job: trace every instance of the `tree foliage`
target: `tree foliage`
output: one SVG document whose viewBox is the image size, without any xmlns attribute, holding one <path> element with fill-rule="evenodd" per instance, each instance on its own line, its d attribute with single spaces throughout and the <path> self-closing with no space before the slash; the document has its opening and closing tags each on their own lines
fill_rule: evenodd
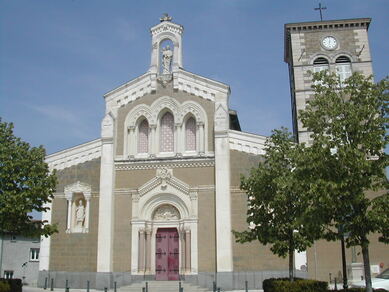
<svg viewBox="0 0 389 292">
<path fill-rule="evenodd" d="M 289 255 L 289 276 L 292 281 L 294 268 L 293 261 L 293 256 L 294 250 L 303 251 L 312 244 L 317 234 L 310 229 L 308 224 L 303 223 L 309 221 L 307 218 L 309 208 L 301 190 L 300 183 L 294 172 L 298 159 L 299 145 L 295 144 L 291 135 L 285 128 L 278 130 L 274 130 L 272 136 L 266 141 L 266 147 L 265 162 L 260 164 L 257 168 L 251 170 L 250 176 L 241 178 L 241 189 L 245 190 L 248 196 L 248 214 L 247 221 L 250 225 L 249 229 L 242 232 L 234 232 L 237 241 L 242 243 L 250 241 L 257 240 L 263 244 L 271 244 L 271 251 L 275 254 L 281 257 L 285 257 Z"/>
<path fill-rule="evenodd" d="M 55 173 L 49 174 L 48 165 L 44 162 L 45 156 L 45 150 L 42 146 L 38 147 L 31 147 L 29 144 L 14 136 L 12 123 L 2 122 L 0 118 L 0 233 L 9 233 L 25 235 L 27 236 L 50 235 L 56 231 L 56 226 L 46 224 L 41 220 L 34 220 L 30 214 L 32 211 L 45 212 L 49 209 L 44 205 L 52 200 L 55 189 L 56 181 Z"/>
<path fill-rule="evenodd" d="M 336 75 L 324 72 L 314 75 L 314 84 L 315 96 L 308 103 L 306 109 L 300 112 L 300 117 L 303 124 L 311 134 L 310 147 L 304 149 L 303 161 L 297 170 L 309 174 L 302 179 L 302 183 L 306 185 L 316 213 L 316 222 L 325 227 L 323 236 L 330 240 L 336 240 L 341 235 L 346 235 L 345 241 L 348 246 L 361 245 L 364 260 L 367 285 L 371 292 L 370 272 L 368 252 L 368 235 L 372 233 L 379 233 L 381 241 L 388 243 L 389 217 L 389 196 L 387 191 L 388 185 L 385 169 L 388 165 L 388 156 L 384 151 L 389 139 L 387 134 L 388 124 L 388 98 L 389 82 L 387 78 L 376 84 L 372 82 L 372 78 L 355 73 L 342 84 Z M 366 195 L 372 191 L 376 193 Z"/>
</svg>

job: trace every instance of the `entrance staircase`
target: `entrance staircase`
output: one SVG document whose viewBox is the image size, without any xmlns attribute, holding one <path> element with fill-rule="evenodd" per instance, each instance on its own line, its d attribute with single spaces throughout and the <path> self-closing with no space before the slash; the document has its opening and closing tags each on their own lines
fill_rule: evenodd
<svg viewBox="0 0 389 292">
<path fill-rule="evenodd" d="M 148 292 L 179 292 L 179 281 L 148 281 Z M 142 288 L 146 286 L 146 282 L 140 282 L 138 283 L 134 283 L 128 286 L 119 287 L 118 291 L 123 292 L 143 292 Z M 181 287 L 183 288 L 183 292 L 209 292 L 209 290 L 205 288 L 201 288 L 192 284 L 184 282 L 181 282 Z"/>
</svg>

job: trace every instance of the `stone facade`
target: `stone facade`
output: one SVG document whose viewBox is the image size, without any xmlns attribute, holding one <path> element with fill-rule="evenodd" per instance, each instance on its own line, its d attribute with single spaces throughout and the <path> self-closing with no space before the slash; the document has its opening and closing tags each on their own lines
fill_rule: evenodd
<svg viewBox="0 0 389 292">
<path fill-rule="evenodd" d="M 58 170 L 59 183 L 51 206 L 51 212 L 45 215 L 48 222 L 57 223 L 60 232 L 47 239 L 42 239 L 42 260 L 40 266 L 40 285 L 50 276 L 57 287 L 64 287 L 67 278 L 71 288 L 84 288 L 88 279 L 92 288 L 113 287 L 115 281 L 119 287 L 145 279 L 160 279 L 168 269 L 168 277 L 179 277 L 183 280 L 209 288 L 214 280 L 225 290 L 242 288 L 246 279 L 250 288 L 260 288 L 264 278 L 287 275 L 288 262 L 272 254 L 269 247 L 254 242 L 243 245 L 236 243 L 231 231 L 246 229 L 247 196 L 240 188 L 240 176 L 249 174 L 251 168 L 263 162 L 265 137 L 240 131 L 237 116 L 229 107 L 230 87 L 225 84 L 185 71 L 182 66 L 182 41 L 183 27 L 164 17 L 159 24 L 151 28 L 151 65 L 147 73 L 107 93 L 104 97 L 106 103 L 105 114 L 101 124 L 101 138 L 46 157 L 50 168 Z M 289 70 L 296 81 L 292 95 L 295 113 L 310 95 L 307 70 L 312 67 L 312 59 L 321 48 L 318 43 L 330 31 L 340 42 L 339 50 L 328 55 L 332 61 L 340 52 L 352 51 L 353 68 L 369 69 L 364 65 L 370 58 L 365 27 L 354 29 L 327 28 L 323 31 L 299 30 L 300 24 L 287 25 L 287 61 L 293 60 Z M 321 278 L 337 267 L 337 262 L 328 260 L 325 256 L 332 245 L 318 242 L 315 248 L 315 259 L 312 263 L 312 248 L 308 252 L 309 275 Z M 170 238 L 167 242 L 177 247 L 174 251 L 173 266 L 163 266 L 162 260 L 167 251 L 162 243 L 169 234 Z M 192 140 L 192 146 L 187 148 L 188 131 Z M 164 115 L 169 115 L 170 123 L 164 123 Z M 188 119 L 192 119 L 191 129 L 186 128 Z M 304 130 L 299 129 L 295 120 L 299 135 L 304 136 Z M 139 137 L 143 139 L 141 149 L 137 145 Z M 298 276 L 308 276 L 302 272 Z"/>
</svg>

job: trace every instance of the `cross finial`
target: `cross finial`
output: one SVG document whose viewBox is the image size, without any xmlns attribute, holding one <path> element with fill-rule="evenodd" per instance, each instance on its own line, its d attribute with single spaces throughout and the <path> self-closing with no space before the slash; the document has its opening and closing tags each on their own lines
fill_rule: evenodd
<svg viewBox="0 0 389 292">
<path fill-rule="evenodd" d="M 322 12 L 322 10 L 326 10 L 327 8 L 326 7 L 322 7 L 321 4 L 322 3 L 319 3 L 319 7 L 313 9 L 315 10 L 319 10 L 320 14 L 320 18 L 322 22 L 323 21 Z"/>
<path fill-rule="evenodd" d="M 162 17 L 160 18 L 160 22 L 169 21 L 173 20 L 172 19 L 172 17 L 167 14 L 169 13 L 164 13 Z"/>
</svg>

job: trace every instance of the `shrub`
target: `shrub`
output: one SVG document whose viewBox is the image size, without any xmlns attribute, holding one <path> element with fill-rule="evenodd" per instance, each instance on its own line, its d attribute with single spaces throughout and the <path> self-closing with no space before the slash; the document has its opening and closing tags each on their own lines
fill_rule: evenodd
<svg viewBox="0 0 389 292">
<path fill-rule="evenodd" d="M 4 290 L 4 291 L 17 292 L 22 292 L 22 280 L 20 279 L 0 279 L 0 284 L 1 282 L 7 284 L 9 288 L 9 290 Z M 3 292 L 3 290 L 0 289 L 0 292 Z"/>
<path fill-rule="evenodd" d="M 288 278 L 277 279 L 271 278 L 273 279 L 268 279 L 263 281 L 263 286 L 264 292 L 327 292 L 328 286 L 327 282 L 312 280 L 302 279 L 296 278 L 294 282 L 290 282 Z"/>
<path fill-rule="evenodd" d="M 9 292 L 11 291 L 10 286 L 8 283 L 2 280 L 0 280 L 0 292 Z"/>
<path fill-rule="evenodd" d="M 341 289 L 340 289 L 336 291 L 343 292 L 364 292 L 366 291 L 365 288 L 348 288 L 347 290 Z M 373 289 L 374 292 L 388 292 L 387 290 L 383 289 Z"/>
</svg>

